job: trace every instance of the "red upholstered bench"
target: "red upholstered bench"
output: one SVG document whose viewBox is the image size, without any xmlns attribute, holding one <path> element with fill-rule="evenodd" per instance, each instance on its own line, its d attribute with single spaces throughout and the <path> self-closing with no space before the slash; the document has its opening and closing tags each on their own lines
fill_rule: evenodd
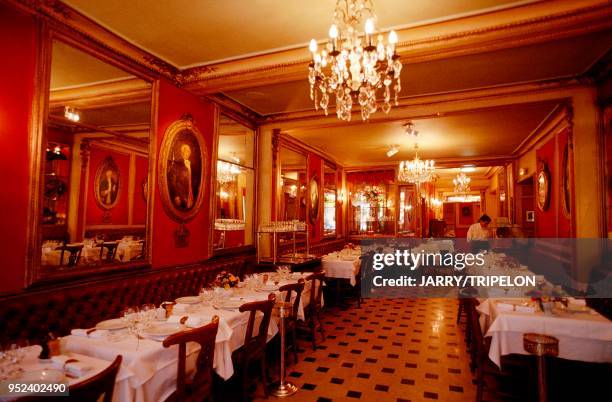
<svg viewBox="0 0 612 402">
<path fill-rule="evenodd" d="M 15 295 L 0 298 L 0 345 L 26 339 L 34 343 L 39 342 L 50 330 L 57 336 L 67 335 L 72 328 L 90 328 L 101 320 L 117 317 L 124 307 L 173 300 L 181 296 L 198 294 L 202 286 L 213 281 L 218 273 L 224 270 L 243 276 L 251 257 L 242 256 L 208 261 L 201 264 L 180 267 L 138 271 L 121 275 L 112 275 L 108 278 L 76 283 L 62 286 L 47 287 L 40 289 L 31 289 Z"/>
</svg>

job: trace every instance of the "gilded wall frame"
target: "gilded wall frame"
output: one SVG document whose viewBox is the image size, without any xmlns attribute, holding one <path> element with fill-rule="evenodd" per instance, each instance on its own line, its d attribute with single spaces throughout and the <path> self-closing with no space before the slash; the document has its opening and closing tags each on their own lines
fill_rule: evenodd
<svg viewBox="0 0 612 402">
<path fill-rule="evenodd" d="M 185 223 L 190 221 L 199 213 L 202 206 L 205 193 L 205 184 L 209 182 L 207 175 L 207 149 L 202 135 L 195 125 L 190 115 L 186 115 L 172 123 L 165 131 L 160 148 L 158 167 L 159 188 L 162 204 L 165 211 L 172 219 L 179 223 Z"/>
<path fill-rule="evenodd" d="M 109 156 L 102 161 L 97 167 L 94 182 L 95 188 L 94 192 L 96 204 L 102 209 L 109 211 L 116 206 L 120 199 L 123 187 L 121 173 L 113 158 Z M 110 179 L 110 184 L 107 183 Z"/>
</svg>

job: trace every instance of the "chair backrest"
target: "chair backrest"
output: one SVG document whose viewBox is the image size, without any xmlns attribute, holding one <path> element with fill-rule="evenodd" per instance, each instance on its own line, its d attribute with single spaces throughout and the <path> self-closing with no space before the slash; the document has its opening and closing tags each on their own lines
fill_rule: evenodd
<svg viewBox="0 0 612 402">
<path fill-rule="evenodd" d="M 295 298 L 293 301 L 291 318 L 296 318 L 297 316 L 302 293 L 305 285 L 304 279 L 299 279 L 298 283 L 292 283 L 284 285 L 279 288 L 279 291 L 286 292 L 285 301 L 291 303 L 292 299 L 292 293 L 296 292 L 295 293 Z"/>
<path fill-rule="evenodd" d="M 312 274 L 306 277 L 306 281 L 311 281 L 310 297 L 310 301 L 309 306 L 314 309 L 319 309 L 322 307 L 321 305 L 323 285 L 323 281 L 325 277 L 325 271 L 321 271 Z"/>
<path fill-rule="evenodd" d="M 186 383 L 186 344 L 189 342 L 195 342 L 199 344 L 201 348 L 196 361 L 196 372 L 193 378 L 190 382 L 192 385 L 190 396 L 202 399 L 209 397 L 210 387 L 212 384 L 213 362 L 216 338 L 219 321 L 219 317 L 215 315 L 209 324 L 198 328 L 182 331 L 169 336 L 163 341 L 163 346 L 167 348 L 173 345 L 178 345 L 179 349 L 177 375 L 177 380 L 176 401 L 184 401 L 187 394 Z"/>
<path fill-rule="evenodd" d="M 481 355 L 482 353 L 486 353 L 485 348 L 484 338 L 480 324 L 480 316 L 476 308 L 480 302 L 475 298 L 466 298 L 464 300 L 468 317 L 468 325 L 470 325 L 472 340 L 472 347 L 475 347 L 478 355 Z"/>
<path fill-rule="evenodd" d="M 105 402 L 112 402 L 116 377 L 122 361 L 122 356 L 118 355 L 114 361 L 108 367 L 98 374 L 69 388 L 69 396 L 58 396 L 54 397 L 46 396 L 28 396 L 18 399 L 18 402 L 55 402 L 59 401 L 68 402 L 96 401 Z"/>
<path fill-rule="evenodd" d="M 246 330 L 244 348 L 248 351 L 255 349 L 260 349 L 261 351 L 265 351 L 268 329 L 271 317 L 272 310 L 274 306 L 276 298 L 275 293 L 269 293 L 268 300 L 246 303 L 240 306 L 239 311 L 242 312 L 250 312 Z M 261 319 L 257 335 L 253 335 L 253 330 L 257 313 L 260 312 L 264 315 Z"/>
</svg>

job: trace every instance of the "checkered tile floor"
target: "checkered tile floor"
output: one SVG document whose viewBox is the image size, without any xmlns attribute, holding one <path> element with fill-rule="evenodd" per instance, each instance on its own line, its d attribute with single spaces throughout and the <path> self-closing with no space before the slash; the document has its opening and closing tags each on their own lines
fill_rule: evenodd
<svg viewBox="0 0 612 402">
<path fill-rule="evenodd" d="M 464 341 L 464 332 L 456 325 L 457 299 L 367 299 L 359 309 L 354 305 L 347 309 L 332 309 L 327 311 L 323 317 L 327 338 L 317 351 L 313 351 L 308 342 L 301 343 L 300 361 L 287 367 L 288 379 L 301 389 L 289 401 L 336 401 L 474 401 L 476 391 L 469 368 L 469 358 Z"/>
</svg>

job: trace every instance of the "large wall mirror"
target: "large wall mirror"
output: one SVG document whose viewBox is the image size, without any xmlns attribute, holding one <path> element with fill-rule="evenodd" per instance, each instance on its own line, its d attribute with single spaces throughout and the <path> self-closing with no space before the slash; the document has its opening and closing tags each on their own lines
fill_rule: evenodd
<svg viewBox="0 0 612 402">
<path fill-rule="evenodd" d="M 323 185 L 324 191 L 324 199 L 323 230 L 324 237 L 335 237 L 337 234 L 337 183 L 338 177 L 336 167 L 328 162 L 325 162 L 324 167 L 324 181 Z"/>
<path fill-rule="evenodd" d="M 254 157 L 255 153 L 255 131 L 235 121 L 229 117 L 221 114 L 219 120 L 218 131 L 219 135 L 216 179 L 216 213 L 213 249 L 218 250 L 253 245 L 255 182 Z"/>
<path fill-rule="evenodd" d="M 37 279 L 62 274 L 84 273 L 112 267 L 130 266 L 148 262 L 148 241 L 146 224 L 148 219 L 149 141 L 151 126 L 152 84 L 60 40 L 54 39 L 51 46 L 51 56 L 47 122 L 43 136 L 42 181 L 42 214 L 40 224 L 40 269 L 36 274 Z"/>
<path fill-rule="evenodd" d="M 283 145 L 281 145 L 279 155 L 281 178 L 281 189 L 278 220 L 285 221 L 295 220 L 305 222 L 307 221 L 308 184 L 307 181 L 307 156 L 304 154 Z"/>
</svg>

